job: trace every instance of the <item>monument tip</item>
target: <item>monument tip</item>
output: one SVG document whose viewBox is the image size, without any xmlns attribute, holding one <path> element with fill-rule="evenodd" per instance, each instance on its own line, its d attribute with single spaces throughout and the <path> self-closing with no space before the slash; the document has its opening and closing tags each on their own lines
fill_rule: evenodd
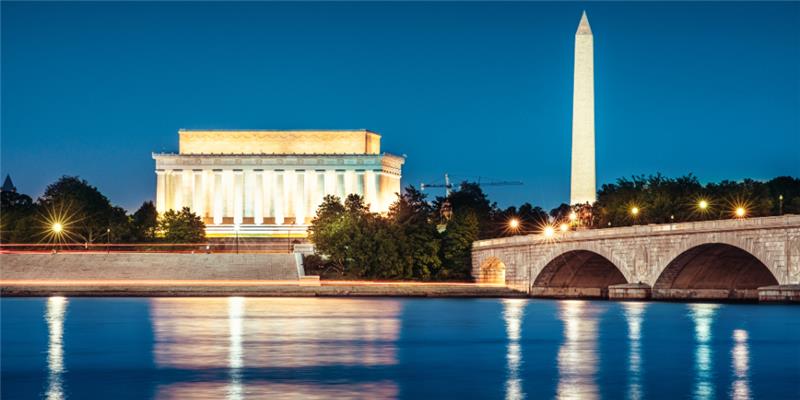
<svg viewBox="0 0 800 400">
<path fill-rule="evenodd" d="M 576 34 L 581 35 L 591 35 L 592 33 L 591 29 L 585 9 L 582 13 L 582 14 Z"/>
</svg>

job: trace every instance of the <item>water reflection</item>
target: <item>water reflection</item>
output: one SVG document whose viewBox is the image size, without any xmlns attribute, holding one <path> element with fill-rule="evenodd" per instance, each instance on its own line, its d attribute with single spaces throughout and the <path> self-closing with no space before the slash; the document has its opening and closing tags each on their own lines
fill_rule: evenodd
<svg viewBox="0 0 800 400">
<path fill-rule="evenodd" d="M 238 400 L 242 399 L 242 382 L 241 369 L 243 364 L 242 357 L 242 332 L 245 304 L 245 299 L 242 297 L 229 297 L 228 302 L 229 334 L 230 335 L 229 360 L 230 378 L 229 387 L 227 393 L 227 399 L 232 400 Z"/>
<path fill-rule="evenodd" d="M 64 320 L 67 304 L 67 300 L 65 297 L 56 296 L 48 298 L 45 318 L 47 322 L 49 335 L 48 356 L 48 386 L 45 397 L 49 400 L 60 400 L 65 398 L 63 388 L 62 375 L 64 371 L 63 342 L 63 330 Z"/>
<path fill-rule="evenodd" d="M 640 302 L 627 302 L 623 304 L 624 313 L 627 321 L 628 329 L 628 337 L 630 349 L 629 352 L 628 395 L 628 399 L 636 400 L 643 398 L 641 383 L 642 368 L 641 349 L 641 326 L 644 314 L 647 304 Z"/>
<path fill-rule="evenodd" d="M 698 399 L 709 399 L 714 398 L 715 386 L 714 388 L 713 373 L 712 350 L 711 344 L 712 334 L 712 324 L 717 308 L 720 306 L 716 304 L 689 304 L 690 314 L 695 326 L 695 341 L 696 345 L 695 354 L 695 382 L 693 394 L 693 398 Z"/>
<path fill-rule="evenodd" d="M 310 377 L 328 367 L 373 368 L 397 364 L 396 342 L 399 338 L 401 302 L 394 300 L 364 300 L 352 299 L 252 298 L 233 297 L 218 299 L 159 298 L 151 300 L 151 315 L 154 334 L 154 358 L 159 368 L 193 372 L 203 376 L 202 382 L 186 381 L 162 385 L 158 390 L 157 398 L 223 398 L 234 399 L 270 397 L 303 398 L 356 397 L 385 398 L 396 397 L 398 391 L 396 383 L 378 377 L 374 382 L 349 384 L 346 377 L 335 385 L 325 385 Z M 218 370 L 225 371 L 224 376 L 214 377 Z M 267 375 L 277 378 L 266 380 Z"/>
<path fill-rule="evenodd" d="M 508 341 L 507 350 L 507 365 L 506 400 L 512 400 L 523 399 L 525 396 L 522 390 L 521 380 L 519 376 L 521 361 L 521 350 L 519 341 L 521 334 L 521 322 L 527 301 L 523 299 L 503 299 L 503 314 Z"/>
<path fill-rule="evenodd" d="M 735 343 L 732 352 L 732 363 L 734 375 L 734 381 L 732 385 L 732 390 L 731 397 L 735 400 L 747 400 L 751 399 L 749 383 L 749 363 L 748 332 L 745 330 L 738 329 L 733 331 L 733 338 Z"/>
<path fill-rule="evenodd" d="M 564 341 L 559 350 L 558 357 L 559 382 L 557 388 L 557 399 L 595 399 L 599 397 L 597 385 L 595 381 L 598 361 L 597 351 L 598 321 L 599 310 L 589 302 L 578 300 L 567 300 L 559 303 L 559 316 L 564 324 Z"/>
</svg>

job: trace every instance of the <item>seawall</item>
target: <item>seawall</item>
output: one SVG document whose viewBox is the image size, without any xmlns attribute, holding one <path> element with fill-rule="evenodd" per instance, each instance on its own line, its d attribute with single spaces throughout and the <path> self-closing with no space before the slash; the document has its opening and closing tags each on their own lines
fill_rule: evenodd
<svg viewBox="0 0 800 400">
<path fill-rule="evenodd" d="M 260 254 L 256 253 L 238 254 L 217 254 L 135 253 L 89 253 L 23 254 L 0 254 L 0 280 L 59 280 L 63 281 L 80 280 L 298 280 L 299 274 L 294 254 Z"/>
</svg>

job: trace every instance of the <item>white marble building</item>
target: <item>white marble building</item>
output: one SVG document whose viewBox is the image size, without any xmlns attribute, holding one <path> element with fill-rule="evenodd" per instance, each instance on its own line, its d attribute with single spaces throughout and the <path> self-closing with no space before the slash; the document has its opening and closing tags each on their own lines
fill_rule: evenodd
<svg viewBox="0 0 800 400">
<path fill-rule="evenodd" d="M 159 213 L 188 207 L 205 221 L 208 236 L 227 236 L 237 234 L 252 236 L 285 235 L 289 232 L 303 233 L 325 195 L 332 194 L 342 198 L 351 193 L 362 195 L 373 212 L 385 213 L 400 190 L 401 170 L 405 157 L 380 152 L 380 134 L 366 130 L 330 131 L 218 131 L 180 130 L 179 153 L 154 153 L 157 178 L 156 207 Z"/>
</svg>

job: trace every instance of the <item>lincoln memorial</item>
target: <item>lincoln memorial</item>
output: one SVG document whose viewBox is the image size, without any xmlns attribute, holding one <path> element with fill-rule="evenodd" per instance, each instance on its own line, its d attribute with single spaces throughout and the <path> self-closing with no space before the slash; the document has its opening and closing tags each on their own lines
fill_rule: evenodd
<svg viewBox="0 0 800 400">
<path fill-rule="evenodd" d="M 366 130 L 341 130 L 329 131 L 307 130 L 288 131 L 260 130 L 179 130 L 179 153 L 153 153 L 157 177 L 156 208 L 159 213 L 188 207 L 206 223 L 208 236 L 227 236 L 239 233 L 250 236 L 270 236 L 296 232 L 303 233 L 325 195 L 335 195 L 343 199 L 349 194 L 362 195 L 372 212 L 385 213 L 400 190 L 401 170 L 405 157 L 380 152 L 380 134 Z"/>
</svg>

